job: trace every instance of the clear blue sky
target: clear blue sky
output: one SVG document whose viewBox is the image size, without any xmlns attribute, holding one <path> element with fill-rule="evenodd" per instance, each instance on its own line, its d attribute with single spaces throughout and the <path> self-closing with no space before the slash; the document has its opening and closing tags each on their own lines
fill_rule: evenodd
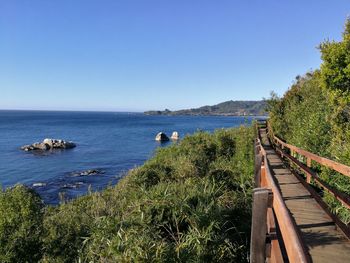
<svg viewBox="0 0 350 263">
<path fill-rule="evenodd" d="M 319 67 L 320 56 L 316 46 L 325 39 L 340 39 L 346 17 L 350 14 L 350 0 L 327 1 L 323 0 L 249 0 L 95 0 L 29 0 L 0 0 L 0 109 L 40 109 L 140 111 L 148 109 L 176 109 L 215 104 L 227 100 L 258 100 L 269 95 L 271 89 L 282 95 L 297 75 Z"/>
</svg>

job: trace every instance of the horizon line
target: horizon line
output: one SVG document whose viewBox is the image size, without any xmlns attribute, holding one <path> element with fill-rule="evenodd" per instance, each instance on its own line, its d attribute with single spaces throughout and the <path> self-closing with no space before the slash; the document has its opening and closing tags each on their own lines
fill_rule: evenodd
<svg viewBox="0 0 350 263">
<path fill-rule="evenodd" d="M 0 108 L 0 111 L 48 111 L 57 112 L 55 111 L 62 112 L 109 112 L 130 113 L 143 113 L 147 111 L 163 111 L 170 108 L 166 107 L 163 109 L 154 109 L 132 110 L 124 110 L 102 109 L 59 109 L 55 108 L 55 109 L 46 108 L 42 109 L 34 108 Z M 193 107 L 186 107 L 186 106 L 179 109 L 172 109 L 171 111 L 187 110 L 199 108 L 209 106 L 214 106 L 223 103 L 232 101 L 235 102 L 250 102 L 267 101 L 264 98 L 259 100 L 257 99 L 248 99 L 250 100 L 238 99 L 234 100 L 232 99 L 224 101 L 214 104 L 206 104 L 201 106 Z"/>
<path fill-rule="evenodd" d="M 38 109 L 10 109 L 0 108 L 0 111 L 28 111 L 47 112 L 92 112 L 111 113 L 144 113 L 144 111 L 132 111 L 114 110 L 97 110 L 79 109 Z"/>
</svg>

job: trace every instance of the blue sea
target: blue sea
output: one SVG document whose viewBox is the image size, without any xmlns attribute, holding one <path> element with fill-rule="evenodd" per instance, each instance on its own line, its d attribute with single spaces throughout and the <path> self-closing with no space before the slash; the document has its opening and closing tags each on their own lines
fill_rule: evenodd
<svg viewBox="0 0 350 263">
<path fill-rule="evenodd" d="M 142 164 L 153 155 L 157 147 L 165 147 L 173 142 L 159 143 L 154 140 L 157 133 L 161 131 L 169 135 L 174 131 L 178 131 L 181 137 L 202 130 L 211 132 L 219 128 L 235 127 L 244 124 L 250 123 L 254 117 L 199 116 L 149 116 L 139 113 L 85 112 L 23 111 L 8 111 L 2 110 L 0 114 L 0 184 L 4 189 L 19 183 L 24 184 L 35 189 L 47 204 L 56 204 L 60 202 L 59 196 L 63 195 L 66 200 L 86 193 L 90 187 L 94 192 L 116 183 L 128 170 Z M 59 150 L 43 152 L 24 152 L 19 148 L 23 145 L 41 141 L 46 138 L 54 138 L 72 141 L 77 144 L 77 148 L 66 150 Z M 87 176 L 73 176 L 88 169 L 98 169 L 102 174 Z"/>
</svg>

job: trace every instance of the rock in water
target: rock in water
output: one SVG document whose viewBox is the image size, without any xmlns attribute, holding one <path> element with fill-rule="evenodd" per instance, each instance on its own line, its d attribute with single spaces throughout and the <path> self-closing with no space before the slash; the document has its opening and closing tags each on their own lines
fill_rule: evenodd
<svg viewBox="0 0 350 263">
<path fill-rule="evenodd" d="M 90 169 L 92 170 L 88 170 L 80 173 L 81 176 L 87 176 L 101 174 L 101 171 L 94 169 Z"/>
<path fill-rule="evenodd" d="M 88 170 L 80 172 L 76 172 L 72 173 L 72 176 L 75 177 L 81 176 L 85 176 L 100 175 L 104 173 L 103 171 L 95 169 L 91 169 L 89 170 Z"/>
<path fill-rule="evenodd" d="M 164 133 L 163 132 L 159 132 L 156 136 L 155 140 L 158 141 L 162 142 L 166 141 L 170 141 L 169 140 L 168 136 Z"/>
<path fill-rule="evenodd" d="M 172 134 L 171 139 L 174 140 L 178 140 L 179 138 L 179 133 L 176 131 L 175 130 Z"/>
<path fill-rule="evenodd" d="M 40 182 L 36 183 L 33 183 L 32 186 L 35 187 L 41 187 L 46 186 L 46 183 Z"/>
<path fill-rule="evenodd" d="M 46 138 L 43 142 L 39 143 L 37 142 L 30 145 L 26 145 L 21 147 L 22 150 L 26 151 L 39 150 L 44 151 L 54 149 L 68 149 L 76 147 L 76 145 L 72 142 L 61 140 L 54 139 L 50 139 Z"/>
</svg>

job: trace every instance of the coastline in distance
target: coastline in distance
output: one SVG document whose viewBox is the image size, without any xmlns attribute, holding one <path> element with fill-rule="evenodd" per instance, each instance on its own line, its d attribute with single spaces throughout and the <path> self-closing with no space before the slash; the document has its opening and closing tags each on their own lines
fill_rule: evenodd
<svg viewBox="0 0 350 263">
<path fill-rule="evenodd" d="M 223 102 L 215 105 L 209 106 L 204 106 L 197 108 L 186 109 L 174 111 L 167 109 L 163 111 L 156 110 L 146 111 L 145 110 L 144 114 L 149 115 L 203 115 L 234 116 L 266 116 L 267 114 L 266 108 L 267 102 L 263 100 L 257 101 L 234 101 L 230 100 L 230 101 Z"/>
</svg>

